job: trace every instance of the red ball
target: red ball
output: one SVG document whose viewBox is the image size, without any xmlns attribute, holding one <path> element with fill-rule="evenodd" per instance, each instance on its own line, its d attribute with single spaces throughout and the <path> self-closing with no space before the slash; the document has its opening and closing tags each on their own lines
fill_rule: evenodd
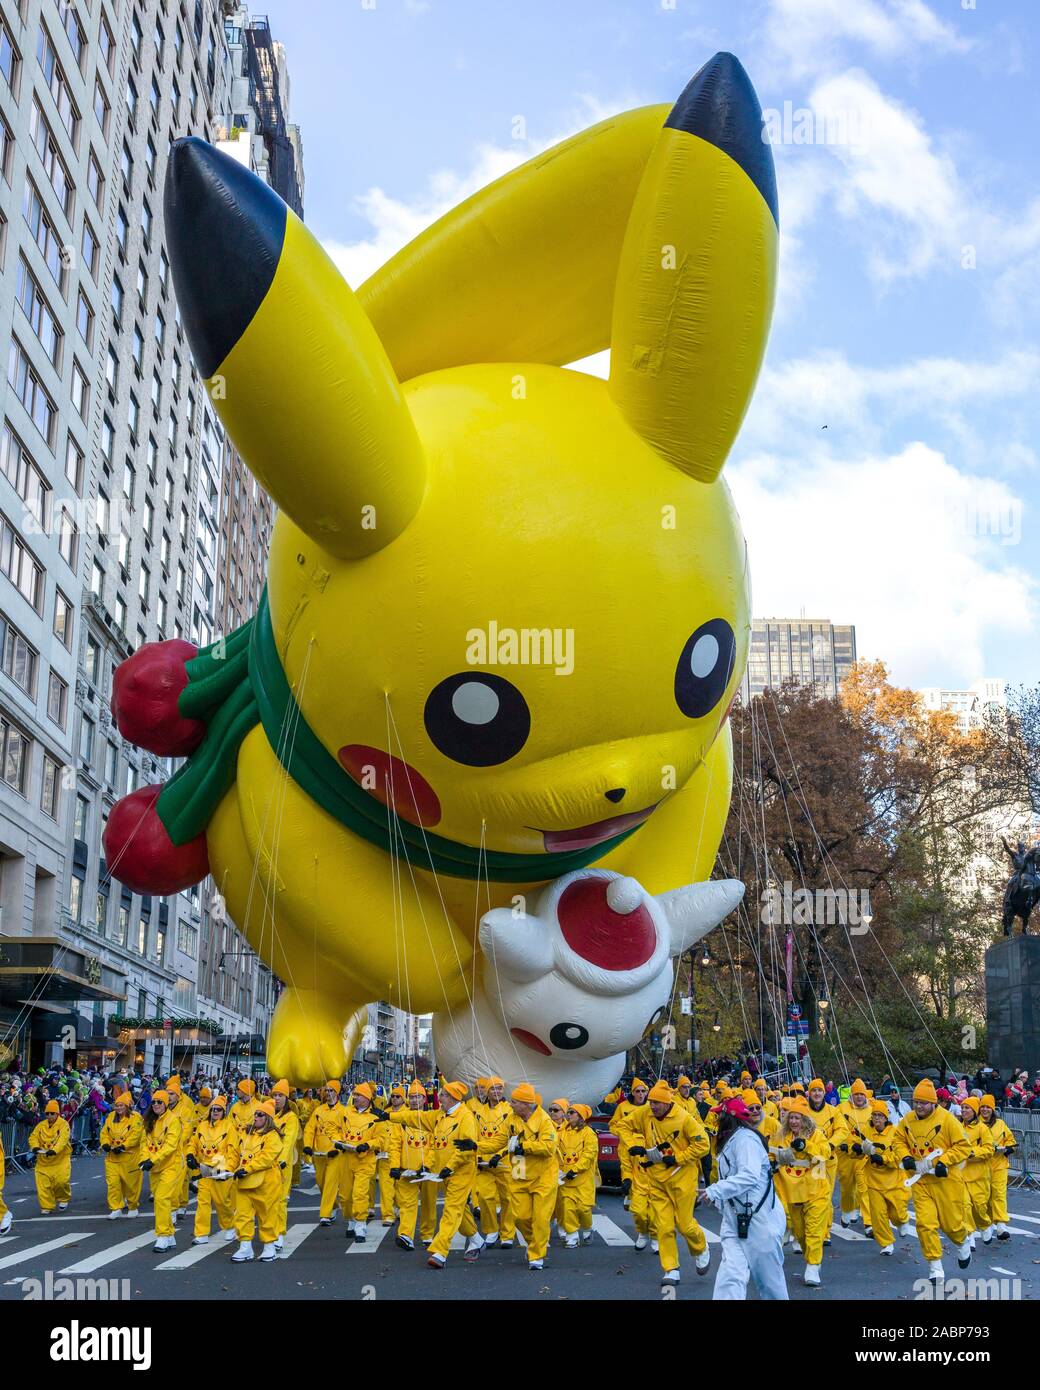
<svg viewBox="0 0 1040 1390">
<path fill-rule="evenodd" d="M 161 757 L 185 757 L 201 743 L 205 733 L 205 725 L 201 720 L 185 718 L 179 712 L 178 699 L 188 680 L 186 662 L 197 655 L 197 647 L 182 639 L 171 639 L 162 642 L 146 644 L 115 669 L 110 709 L 120 732 L 128 741 Z"/>
<path fill-rule="evenodd" d="M 110 812 L 102 837 L 102 843 L 107 867 L 110 875 L 137 893 L 166 895 L 182 891 L 202 881 L 209 872 L 208 854 L 205 835 L 200 834 L 184 845 L 174 845 L 155 808 L 163 784 L 155 784 L 140 788 L 117 802 Z"/>
</svg>

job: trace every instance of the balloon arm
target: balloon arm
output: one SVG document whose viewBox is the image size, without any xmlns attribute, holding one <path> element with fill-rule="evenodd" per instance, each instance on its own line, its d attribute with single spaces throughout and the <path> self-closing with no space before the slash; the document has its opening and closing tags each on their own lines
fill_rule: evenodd
<svg viewBox="0 0 1040 1390">
<path fill-rule="evenodd" d="M 657 900 L 666 914 L 671 930 L 671 956 L 678 956 L 694 945 L 736 908 L 744 895 L 744 884 L 738 880 L 726 879 L 693 884 L 661 894 Z"/>
</svg>

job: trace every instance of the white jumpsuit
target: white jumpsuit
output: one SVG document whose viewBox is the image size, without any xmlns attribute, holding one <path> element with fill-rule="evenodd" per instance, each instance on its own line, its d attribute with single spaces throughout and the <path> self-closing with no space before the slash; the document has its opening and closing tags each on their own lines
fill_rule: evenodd
<svg viewBox="0 0 1040 1390">
<path fill-rule="evenodd" d="M 706 1189 L 706 1195 L 722 1212 L 721 1239 L 721 1260 L 714 1287 L 713 1300 L 746 1300 L 748 1279 L 753 1277 L 761 1299 L 786 1301 L 789 1297 L 783 1267 L 783 1239 L 786 1223 L 783 1207 L 775 1195 L 767 1152 L 758 1134 L 742 1126 L 732 1134 L 718 1157 L 719 1180 Z M 742 1240 L 737 1233 L 736 1214 L 748 1201 L 753 1211 L 765 1193 L 765 1201 L 751 1219 L 748 1237 Z"/>
</svg>

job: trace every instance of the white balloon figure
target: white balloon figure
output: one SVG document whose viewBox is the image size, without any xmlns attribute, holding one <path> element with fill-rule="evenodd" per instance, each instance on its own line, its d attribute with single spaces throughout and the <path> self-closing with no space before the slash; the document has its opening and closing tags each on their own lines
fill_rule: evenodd
<svg viewBox="0 0 1040 1390">
<path fill-rule="evenodd" d="M 674 972 L 672 959 L 690 948 L 731 912 L 741 900 L 745 885 L 734 879 L 694 884 L 653 897 L 635 879 L 600 870 L 582 870 L 559 878 L 542 889 L 533 912 L 500 907 L 485 914 L 480 923 L 481 975 L 471 1009 L 435 1015 L 434 1036 L 438 1069 L 471 1084 L 477 1075 L 500 1074 L 509 1088 L 526 1079 L 547 1099 L 560 1096 L 596 1105 L 622 1074 L 626 1052 L 638 1042 L 650 1024 L 670 1003 Z"/>
</svg>

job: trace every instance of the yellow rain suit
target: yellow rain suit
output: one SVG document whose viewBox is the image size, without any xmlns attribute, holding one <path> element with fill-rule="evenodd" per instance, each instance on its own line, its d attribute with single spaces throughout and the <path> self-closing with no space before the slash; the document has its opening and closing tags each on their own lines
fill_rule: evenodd
<svg viewBox="0 0 1040 1390">
<path fill-rule="evenodd" d="M 397 1125 L 412 1125 L 416 1119 L 431 1139 L 428 1166 L 436 1174 L 448 1169 L 444 1179 L 444 1206 L 436 1234 L 429 1248 L 430 1254 L 447 1258 L 452 1239 L 459 1230 L 466 1237 L 477 1234 L 477 1228 L 467 1204 L 476 1174 L 477 1127 L 475 1114 L 459 1100 L 449 1109 L 414 1112 L 395 1112 L 388 1116 L 388 1122 Z M 467 1147 L 456 1147 L 459 1140 Z"/>
<path fill-rule="evenodd" d="M 344 1218 L 349 1221 L 367 1223 L 371 1188 L 376 1174 L 377 1160 L 376 1156 L 383 1143 L 383 1124 L 371 1106 L 359 1112 L 351 1102 L 343 1108 L 343 1137 L 341 1141 L 354 1146 L 364 1146 L 364 1152 L 345 1151 L 340 1161 L 339 1179 L 341 1208 Z"/>
<path fill-rule="evenodd" d="M 182 1125 L 168 1110 L 155 1119 L 150 1131 L 146 1119 L 140 1152 L 141 1162 L 150 1161 L 152 1165 L 149 1175 L 154 1208 L 155 1232 L 158 1237 L 166 1237 L 174 1235 L 172 1214 L 180 1193 L 184 1160 L 181 1145 Z"/>
<path fill-rule="evenodd" d="M 826 1162 L 832 1151 L 831 1144 L 821 1131 L 815 1128 L 811 1134 L 796 1135 L 781 1128 L 769 1142 L 770 1156 L 778 1166 L 774 1178 L 776 1190 L 787 1213 L 788 1224 L 805 1257 L 807 1265 L 819 1266 L 822 1262 L 824 1241 L 829 1234 L 832 1216 L 832 1200 Z M 796 1147 L 797 1140 L 804 1140 L 804 1147 Z"/>
<path fill-rule="evenodd" d="M 966 1203 L 965 1216 L 969 1233 L 984 1231 L 992 1225 L 994 1219 L 991 1214 L 991 1168 L 995 1144 L 992 1131 L 977 1118 L 969 1122 L 962 1121 L 962 1126 L 971 1147 L 962 1171 Z"/>
<path fill-rule="evenodd" d="M 862 1144 L 863 1139 L 869 1137 L 871 1110 L 869 1098 L 859 1107 L 851 1097 L 836 1108 L 843 1119 L 845 1135 L 836 1142 L 837 1156 L 837 1176 L 840 1187 L 840 1205 L 843 1215 L 858 1209 L 863 1214 L 868 1208 L 865 1179 L 866 1157 L 852 1151 L 852 1144 Z M 847 1151 L 843 1151 L 842 1145 L 847 1146 Z"/>
<path fill-rule="evenodd" d="M 346 1133 L 345 1107 L 338 1102 L 332 1105 L 322 1102 L 313 1112 L 307 1124 L 304 1136 L 304 1148 L 312 1150 L 317 1184 L 321 1192 L 320 1205 L 320 1217 L 325 1220 L 333 1215 L 339 1191 L 342 1154 L 335 1147 L 335 1142 L 345 1140 Z"/>
<path fill-rule="evenodd" d="M 280 1157 L 281 1193 L 277 1215 L 278 1235 L 282 1236 L 286 1233 L 287 1221 L 288 1200 L 293 1178 L 293 1173 L 300 1145 L 300 1131 L 298 1115 L 288 1104 L 275 1118 L 275 1127 L 282 1139 L 282 1151 Z"/>
<path fill-rule="evenodd" d="M 106 1118 L 100 1133 L 100 1144 L 105 1156 L 105 1173 L 109 1211 L 120 1211 L 125 1205 L 130 1212 L 139 1209 L 143 1178 L 139 1165 L 141 1156 L 140 1149 L 143 1136 L 143 1119 L 139 1113 L 132 1110 L 121 1118 L 114 1109 Z"/>
<path fill-rule="evenodd" d="M 232 1121 L 226 1116 L 215 1123 L 206 1118 L 197 1123 L 189 1148 L 189 1154 L 202 1166 L 219 1171 L 235 1171 L 234 1150 L 238 1140 L 238 1133 Z M 235 1225 L 233 1184 L 226 1180 L 216 1180 L 211 1176 L 201 1175 L 198 1183 L 194 1235 L 198 1237 L 210 1235 L 212 1214 L 215 1208 L 220 1231 L 227 1231 Z"/>
<path fill-rule="evenodd" d="M 948 1175 L 924 1174 L 910 1190 L 916 1214 L 917 1233 L 923 1257 L 930 1262 L 941 1259 L 940 1228 L 955 1246 L 961 1245 L 966 1238 L 964 1182 L 959 1167 L 970 1151 L 970 1142 L 958 1120 L 948 1112 L 938 1106 L 923 1120 L 913 1112 L 900 1119 L 893 1142 L 894 1152 L 901 1163 L 908 1157 L 921 1161 L 934 1150 L 939 1150 Z"/>
<path fill-rule="evenodd" d="M 71 1146 L 69 1124 L 59 1116 L 48 1116 L 31 1130 L 28 1141 L 30 1149 L 37 1154 L 35 1165 L 35 1180 L 40 1209 L 44 1212 L 53 1211 L 59 1203 L 67 1204 L 71 1199 Z"/>
<path fill-rule="evenodd" d="M 592 1229 L 592 1214 L 599 1178 L 598 1163 L 599 1145 L 597 1132 L 585 1123 L 579 1129 L 565 1123 L 557 1132 L 557 1158 L 560 1174 L 564 1180 L 560 1189 L 559 1221 L 564 1234 Z"/>
<path fill-rule="evenodd" d="M 909 1193 L 904 1184 L 908 1174 L 903 1170 L 895 1148 L 896 1127 L 888 1120 L 880 1132 L 872 1126 L 868 1138 L 862 1142 L 867 1159 L 865 1174 L 868 1208 L 865 1218 L 872 1228 L 874 1240 L 883 1249 L 895 1243 L 894 1227 L 902 1226 L 908 1219 Z"/>
<path fill-rule="evenodd" d="M 245 1170 L 244 1176 L 234 1179 L 235 1213 L 235 1229 L 240 1241 L 249 1242 L 253 1238 L 255 1222 L 259 1227 L 260 1240 L 265 1245 L 272 1244 L 279 1236 L 278 1219 L 282 1190 L 281 1159 L 283 1140 L 276 1126 L 272 1125 L 261 1134 L 253 1130 L 232 1140 L 232 1159 L 237 1173 Z"/>
<path fill-rule="evenodd" d="M 538 1105 L 527 1121 L 523 1120 L 514 1112 L 511 1116 L 499 1165 L 506 1166 L 510 1176 L 513 1220 L 526 1242 L 528 1262 L 543 1260 L 547 1250 L 558 1187 L 557 1130 L 547 1113 Z M 508 1148 L 512 1140 L 514 1144 L 512 1151 Z"/>
<path fill-rule="evenodd" d="M 700 1161 L 709 1149 L 708 1135 L 699 1119 L 673 1104 L 660 1120 L 654 1116 L 648 1103 L 634 1147 L 646 1149 L 646 1156 L 633 1154 L 633 1162 L 650 1164 L 642 1169 L 647 1177 L 650 1224 L 658 1241 L 662 1271 L 667 1272 L 679 1268 L 676 1231 L 684 1237 L 690 1253 L 696 1256 L 706 1249 L 706 1236 L 693 1214 L 697 1191 Z M 649 1162 L 655 1148 L 663 1156 L 663 1162 Z"/>
<path fill-rule="evenodd" d="M 434 1171 L 432 1135 L 424 1130 L 420 1116 L 425 1112 L 408 1109 L 394 1112 L 387 1121 L 389 1162 L 390 1170 L 405 1172 L 426 1169 Z M 416 1218 L 419 1212 L 419 1237 L 425 1243 L 432 1241 L 437 1225 L 437 1185 L 428 1182 L 416 1183 L 402 1177 L 396 1181 L 396 1197 L 399 1214 L 398 1234 L 414 1241 Z M 392 1124 L 392 1116 L 403 1115 L 402 1120 Z"/>
<path fill-rule="evenodd" d="M 616 1107 L 612 1121 L 612 1128 L 618 1139 L 618 1152 L 623 1180 L 628 1179 L 631 1184 L 629 1196 L 629 1209 L 638 1233 L 648 1235 L 651 1230 L 649 1195 L 649 1182 L 647 1170 L 630 1158 L 629 1149 L 632 1144 L 641 1145 L 644 1121 L 649 1114 L 648 1102 L 638 1107 L 627 1101 Z"/>
<path fill-rule="evenodd" d="M 1017 1146 L 1014 1135 L 1003 1119 L 995 1114 L 988 1125 L 994 1141 L 994 1152 L 991 1162 L 991 1194 L 990 1213 L 993 1224 L 1006 1224 L 1008 1220 L 1007 1193 L 1008 1184 L 1009 1160 L 1008 1154 Z"/>
</svg>

